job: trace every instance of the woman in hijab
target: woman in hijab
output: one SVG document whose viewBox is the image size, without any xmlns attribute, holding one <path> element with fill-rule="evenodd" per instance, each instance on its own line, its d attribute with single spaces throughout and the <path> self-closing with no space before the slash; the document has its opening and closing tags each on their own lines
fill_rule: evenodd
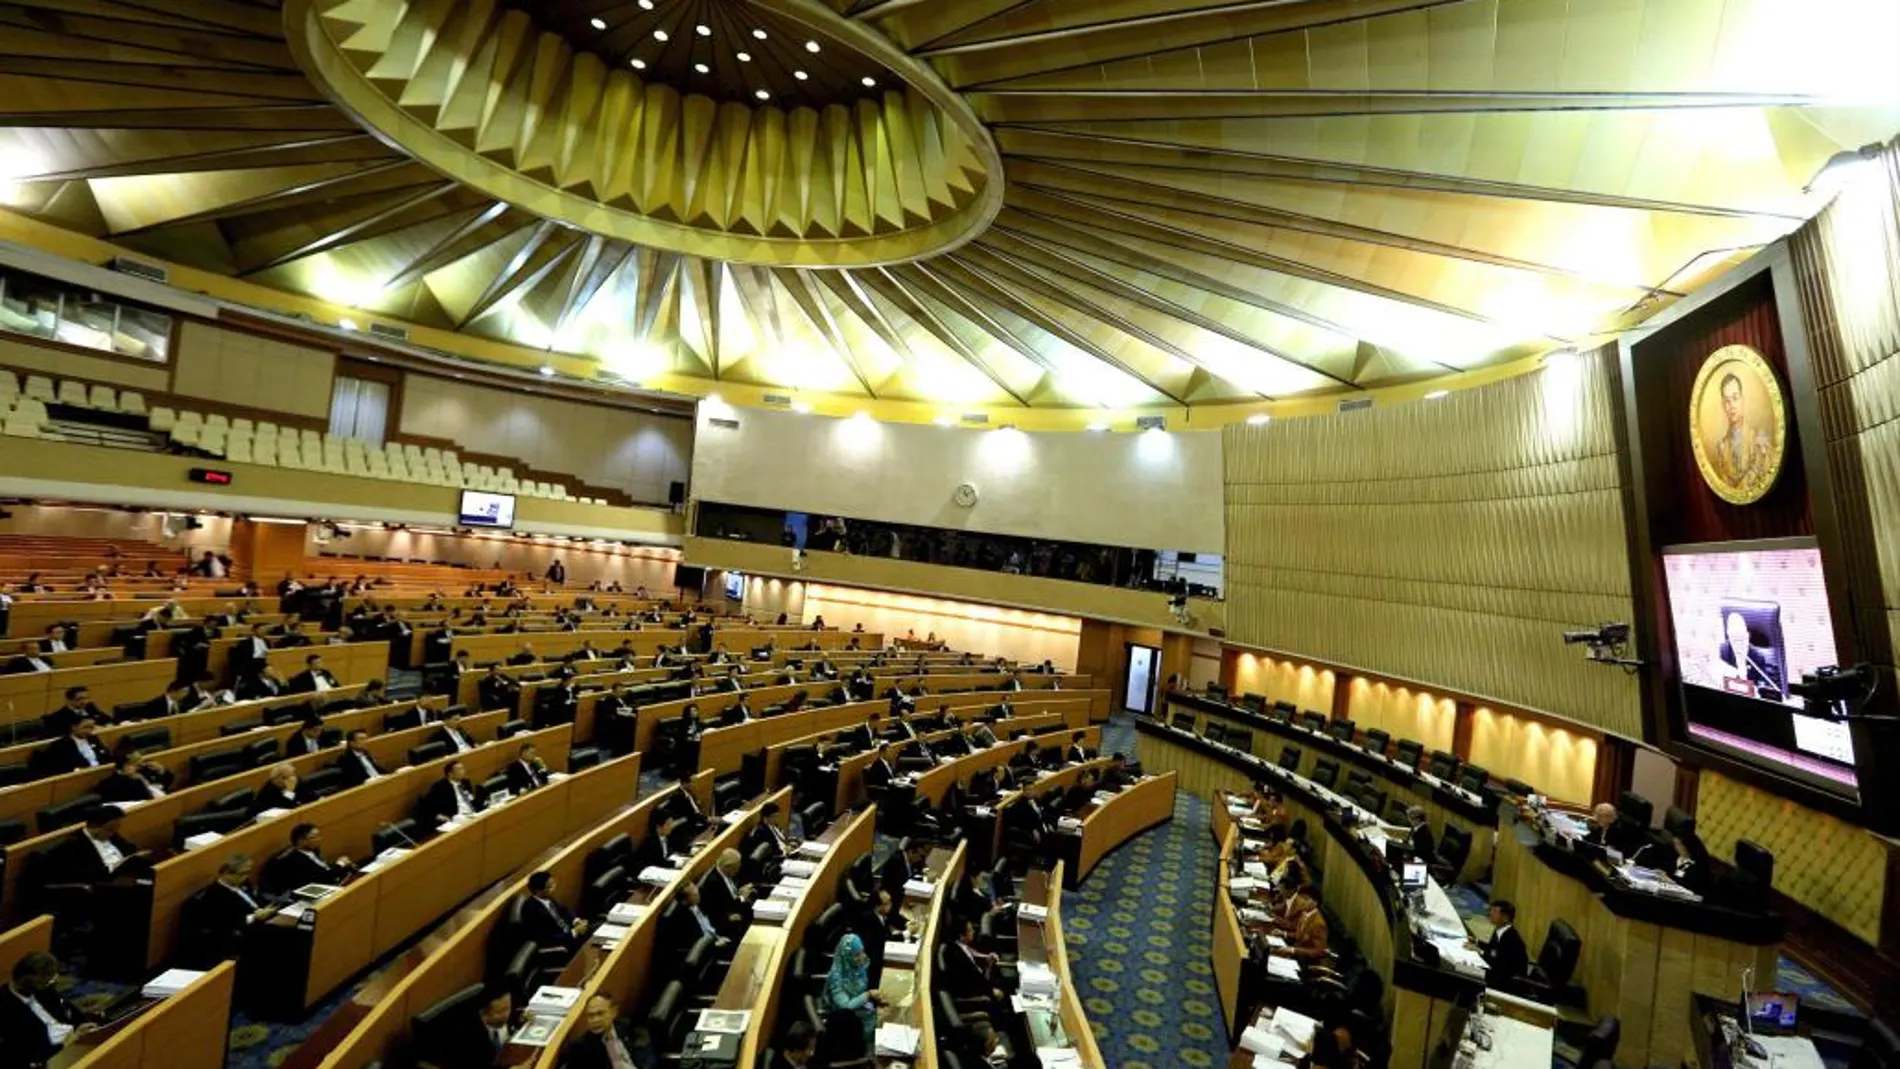
<svg viewBox="0 0 1900 1069">
<path fill-rule="evenodd" d="M 868 955 L 858 934 L 848 933 L 840 938 L 823 990 L 824 1006 L 828 1012 L 847 1011 L 859 1017 L 863 1031 L 863 1052 L 868 1053 L 872 1050 L 878 1019 L 877 1008 L 883 1004 L 883 997 L 870 989 L 868 979 Z"/>
</svg>

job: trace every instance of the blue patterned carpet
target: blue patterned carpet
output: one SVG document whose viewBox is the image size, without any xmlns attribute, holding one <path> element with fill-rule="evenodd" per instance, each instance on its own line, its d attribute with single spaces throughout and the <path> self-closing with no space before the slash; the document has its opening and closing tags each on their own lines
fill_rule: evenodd
<svg viewBox="0 0 1900 1069">
<path fill-rule="evenodd" d="M 1100 864 L 1078 890 L 1064 894 L 1063 929 L 1069 941 L 1071 966 L 1106 1062 L 1118 1069 L 1158 1069 L 1165 1066 L 1224 1066 L 1229 1058 L 1226 1030 L 1212 976 L 1209 941 L 1216 859 L 1206 802 L 1178 792 L 1174 819 L 1130 841 Z"/>
</svg>

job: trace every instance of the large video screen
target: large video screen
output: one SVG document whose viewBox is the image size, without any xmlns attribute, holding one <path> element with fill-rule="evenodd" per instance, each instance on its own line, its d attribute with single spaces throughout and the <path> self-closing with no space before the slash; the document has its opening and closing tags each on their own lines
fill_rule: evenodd
<svg viewBox="0 0 1900 1069">
<path fill-rule="evenodd" d="M 1854 750 L 1848 726 L 1840 720 L 1808 715 L 1804 702 L 1789 687 L 1821 667 L 1838 664 L 1820 549 L 1804 542 L 1777 541 L 1771 544 L 1686 547 L 1665 550 L 1664 564 L 1687 729 L 1698 742 L 1769 764 L 1830 789 L 1855 791 Z"/>
<path fill-rule="evenodd" d="M 504 528 L 512 528 L 515 521 L 516 498 L 511 495 L 465 490 L 461 494 L 459 521 L 461 525 Z"/>
</svg>

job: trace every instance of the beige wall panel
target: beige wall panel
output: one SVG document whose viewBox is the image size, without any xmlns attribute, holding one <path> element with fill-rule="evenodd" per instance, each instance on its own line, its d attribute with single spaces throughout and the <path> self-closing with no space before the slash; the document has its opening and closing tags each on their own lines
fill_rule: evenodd
<svg viewBox="0 0 1900 1069">
<path fill-rule="evenodd" d="M 1348 714 L 1360 731 L 1376 728 L 1384 729 L 1395 739 L 1409 739 L 1421 742 L 1428 748 L 1452 752 L 1456 727 L 1456 702 L 1452 699 L 1408 687 L 1354 678 L 1349 687 Z"/>
<path fill-rule="evenodd" d="M 696 500 L 846 516 L 870 520 L 1142 548 L 1220 553 L 1224 540 L 1220 501 L 1222 440 L 1213 432 L 1097 434 L 980 431 L 747 409 L 734 415 L 738 428 L 712 427 L 702 411 L 694 461 L 693 495 Z M 969 510 L 955 505 L 951 495 L 966 481 L 978 488 L 979 502 Z"/>
<path fill-rule="evenodd" d="M 85 355 L 0 335 L 0 366 L 15 370 L 23 378 L 28 373 L 37 373 L 59 378 L 69 377 L 90 383 L 102 383 L 141 391 L 166 392 L 170 374 L 168 368 L 161 364 L 142 364 Z"/>
<path fill-rule="evenodd" d="M 1642 737 L 1634 678 L 1587 663 L 1559 638 L 1563 629 L 1632 618 L 1622 487 L 1617 463 L 1610 358 L 1600 353 L 1561 362 L 1539 373 L 1429 402 L 1225 430 L 1230 639 L 1238 644 L 1289 651 L 1398 678 L 1418 680 L 1575 720 L 1634 738 Z"/>
<path fill-rule="evenodd" d="M 689 421 L 451 381 L 412 373 L 405 380 L 401 427 L 404 434 L 451 439 L 470 451 L 519 458 L 523 465 L 547 472 L 569 473 L 592 484 L 622 489 L 641 502 L 665 502 L 669 483 L 687 479 L 691 463 L 693 428 Z"/>
<path fill-rule="evenodd" d="M 212 515 L 199 516 L 200 528 L 169 535 L 163 529 L 164 516 L 156 512 L 131 512 L 108 508 L 13 505 L 8 507 L 11 517 L 0 520 L 0 533 L 25 535 L 89 538 L 137 539 L 179 550 L 226 550 L 230 544 L 232 520 L 228 517 Z"/>
<path fill-rule="evenodd" d="M 173 392 L 220 403 L 277 411 L 328 420 L 336 356 L 330 352 L 188 320 L 181 326 L 174 364 Z"/>
<path fill-rule="evenodd" d="M 618 581 L 628 593 L 643 585 L 656 596 L 671 596 L 678 553 L 669 549 L 572 543 L 562 539 L 523 539 L 508 535 L 449 536 L 408 530 L 386 530 L 376 526 L 349 526 L 349 538 L 319 547 L 310 531 L 305 554 L 314 557 L 324 552 L 459 564 L 483 568 L 500 567 L 508 571 L 543 576 L 554 559 L 563 561 L 569 589 L 579 589 L 596 580 L 606 583 Z M 336 571 L 347 574 L 349 564 L 338 560 Z"/>
<path fill-rule="evenodd" d="M 1256 693 L 1264 695 L 1270 702 L 1287 701 L 1304 710 L 1310 709 L 1330 716 L 1335 698 L 1335 676 L 1331 670 L 1251 653 L 1240 653 L 1237 658 L 1235 690 L 1238 694 Z"/>
<path fill-rule="evenodd" d="M 804 599 L 804 620 L 822 616 L 827 625 L 849 630 L 861 622 L 867 631 L 898 639 L 913 631 L 919 640 L 933 632 L 953 648 L 1030 663 L 1049 660 L 1062 670 L 1075 670 L 1082 623 L 1077 618 L 942 599 L 808 583 Z M 767 581 L 764 577 L 754 577 L 753 582 Z"/>
<path fill-rule="evenodd" d="M 1481 706 L 1474 710 L 1469 762 L 1484 768 L 1496 779 L 1518 779 L 1531 784 L 1557 800 L 1586 805 L 1593 800 L 1598 746 L 1595 738 L 1531 719 Z"/>
</svg>

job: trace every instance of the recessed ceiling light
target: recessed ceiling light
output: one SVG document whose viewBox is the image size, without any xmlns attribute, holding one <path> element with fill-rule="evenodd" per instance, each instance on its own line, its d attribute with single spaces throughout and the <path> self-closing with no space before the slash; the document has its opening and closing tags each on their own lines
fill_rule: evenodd
<svg viewBox="0 0 1900 1069">
<path fill-rule="evenodd" d="M 695 28 L 696 32 L 699 36 L 706 37 L 711 35 L 711 28 L 704 24 L 697 24 Z"/>
<path fill-rule="evenodd" d="M 1246 422 L 1251 425 L 1261 425 L 1269 422 L 1271 417 L 1267 414 L 1261 413 L 1257 413 L 1247 417 Z"/>
<path fill-rule="evenodd" d="M 736 54 L 736 58 L 741 62 L 751 62 L 752 58 L 751 54 L 749 52 L 741 51 Z"/>
<path fill-rule="evenodd" d="M 705 74 L 709 72 L 709 65 L 702 63 L 695 63 L 694 68 L 698 73 Z"/>
<path fill-rule="evenodd" d="M 755 96 L 760 100 L 768 100 L 772 97 L 770 91 L 765 89 L 760 89 L 755 91 Z"/>
<path fill-rule="evenodd" d="M 656 29 L 654 32 L 655 39 L 665 43 L 669 38 L 668 33 L 663 29 Z"/>
<path fill-rule="evenodd" d="M 1440 389 L 1429 392 L 1424 399 L 1433 400 L 1441 399 L 1448 396 L 1449 391 L 1445 389 Z"/>
<path fill-rule="evenodd" d="M 539 369 L 540 374 L 544 377 L 553 377 L 556 373 L 554 368 L 543 364 Z"/>
<path fill-rule="evenodd" d="M 653 10 L 654 6 L 654 0 L 638 0 L 639 6 L 644 10 Z"/>
<path fill-rule="evenodd" d="M 805 44 L 805 49 L 811 53 L 817 53 L 821 50 L 818 42 L 814 40 L 808 40 Z"/>
<path fill-rule="evenodd" d="M 602 19 L 597 17 L 590 20 L 590 23 L 595 30 L 605 30 L 608 24 Z"/>
<path fill-rule="evenodd" d="M 868 88 L 875 87 L 876 81 L 874 77 L 870 76 L 866 76 L 861 79 L 863 85 Z"/>
<path fill-rule="evenodd" d="M 808 73 L 802 70 L 796 70 L 793 72 L 795 79 L 802 81 L 807 80 L 809 77 Z"/>
<path fill-rule="evenodd" d="M 767 32 L 763 29 L 754 29 L 752 33 L 755 39 L 762 40 L 767 39 Z"/>
<path fill-rule="evenodd" d="M 646 69 L 647 65 L 645 61 L 638 58 L 630 59 L 630 64 L 634 69 L 641 70 Z"/>
</svg>

